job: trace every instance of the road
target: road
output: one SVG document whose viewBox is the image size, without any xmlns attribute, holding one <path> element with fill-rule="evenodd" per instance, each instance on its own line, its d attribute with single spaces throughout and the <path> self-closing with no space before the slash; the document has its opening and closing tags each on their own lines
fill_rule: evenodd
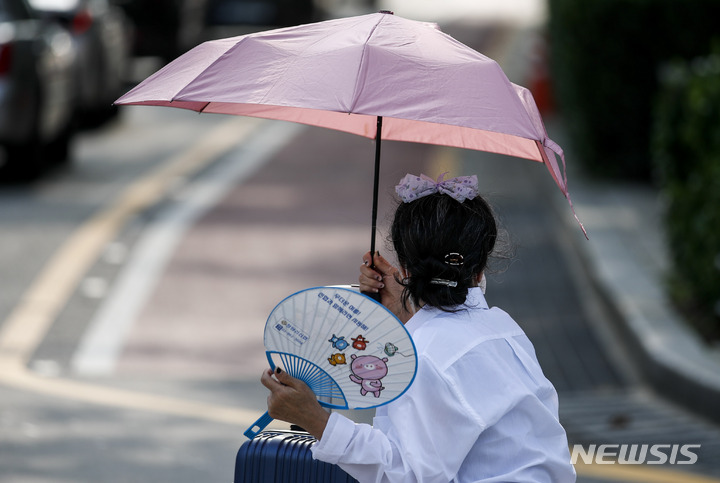
<svg viewBox="0 0 720 483">
<path fill-rule="evenodd" d="M 124 107 L 119 121 L 78 138 L 73 168 L 54 173 L 33 185 L 0 187 L 0 262 L 3 269 L 0 293 L 0 482 L 231 482 L 235 453 L 244 440 L 242 432 L 263 411 L 266 394 L 257 379 L 265 365 L 261 337 L 266 316 L 277 302 L 292 292 L 316 285 L 354 283 L 363 253 L 368 250 L 373 142 L 349 135 L 286 123 L 208 115 L 164 108 Z M 487 289 L 490 303 L 505 308 L 521 323 L 533 341 L 545 371 L 560 392 L 561 416 L 573 444 L 701 443 L 697 465 L 578 465 L 579 481 L 720 481 L 718 428 L 656 396 L 638 380 L 616 343 L 605 313 L 593 294 L 573 247 L 573 237 L 551 199 L 559 195 L 543 167 L 532 162 L 446 148 L 384 142 L 378 247 L 383 252 L 393 184 L 407 172 L 477 174 L 509 233 L 515 253 L 510 264 L 499 263 Z M 447 26 L 449 32 L 500 61 L 515 76 L 507 48 L 515 34 L 505 26 Z"/>
</svg>

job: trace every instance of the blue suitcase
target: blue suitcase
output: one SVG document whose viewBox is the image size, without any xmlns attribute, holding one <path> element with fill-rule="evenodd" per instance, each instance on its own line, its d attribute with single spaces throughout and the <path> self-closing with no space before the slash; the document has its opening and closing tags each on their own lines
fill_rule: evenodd
<svg viewBox="0 0 720 483">
<path fill-rule="evenodd" d="M 245 442 L 237 452 L 234 483 L 341 483 L 357 483 L 357 481 L 336 465 L 314 460 L 311 455 L 310 448 L 316 442 L 315 438 L 306 432 L 281 430 L 267 430 L 260 433 L 254 438 Z"/>
</svg>

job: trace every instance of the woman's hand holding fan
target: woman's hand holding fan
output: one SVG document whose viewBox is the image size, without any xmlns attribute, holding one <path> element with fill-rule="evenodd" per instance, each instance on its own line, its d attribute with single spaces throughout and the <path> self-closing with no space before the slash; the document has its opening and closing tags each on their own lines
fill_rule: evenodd
<svg viewBox="0 0 720 483">
<path fill-rule="evenodd" d="M 272 418 L 290 422 L 303 428 L 318 439 L 320 439 L 330 414 L 320 405 L 311 389 L 302 381 L 291 376 L 278 367 L 274 372 L 270 369 L 266 370 L 261 379 L 263 385 L 269 389 L 271 393 L 268 397 L 268 412 Z"/>
</svg>

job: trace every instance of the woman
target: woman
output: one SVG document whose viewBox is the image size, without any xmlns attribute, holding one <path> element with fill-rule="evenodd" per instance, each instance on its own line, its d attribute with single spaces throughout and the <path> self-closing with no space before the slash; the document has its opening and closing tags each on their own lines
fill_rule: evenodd
<svg viewBox="0 0 720 483">
<path fill-rule="evenodd" d="M 434 181 L 426 176 L 407 175 L 395 189 L 401 199 L 392 223 L 391 237 L 400 267 L 396 269 L 378 254 L 364 256 L 359 280 L 361 291 L 379 293 L 382 303 L 400 318 L 413 338 L 418 356 L 418 370 L 414 383 L 402 397 L 377 409 L 373 425 L 357 424 L 336 413 L 328 415 L 305 384 L 281 371 L 263 373 L 262 382 L 271 392 L 267 409 L 272 417 L 300 425 L 320 440 L 312 448 L 314 458 L 338 465 L 361 482 L 574 482 L 576 476 L 571 464 L 565 431 L 559 423 L 557 394 L 551 383 L 545 378 L 535 356 L 533 346 L 518 325 L 503 310 L 488 307 L 484 297 L 484 272 L 498 234 L 495 219 L 487 203 L 478 195 L 476 176 Z"/>
</svg>

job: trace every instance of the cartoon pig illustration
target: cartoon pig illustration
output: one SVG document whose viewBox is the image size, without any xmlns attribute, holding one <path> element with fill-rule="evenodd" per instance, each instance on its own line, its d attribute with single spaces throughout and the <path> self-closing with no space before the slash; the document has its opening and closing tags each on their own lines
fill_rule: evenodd
<svg viewBox="0 0 720 483">
<path fill-rule="evenodd" d="M 380 396 L 381 391 L 386 388 L 382 387 L 381 379 L 387 375 L 388 371 L 386 363 L 389 359 L 385 358 L 381 359 L 375 356 L 365 355 L 359 357 L 353 353 L 352 357 L 350 379 L 361 386 L 360 393 L 364 396 L 370 391 L 376 398 Z"/>
</svg>

